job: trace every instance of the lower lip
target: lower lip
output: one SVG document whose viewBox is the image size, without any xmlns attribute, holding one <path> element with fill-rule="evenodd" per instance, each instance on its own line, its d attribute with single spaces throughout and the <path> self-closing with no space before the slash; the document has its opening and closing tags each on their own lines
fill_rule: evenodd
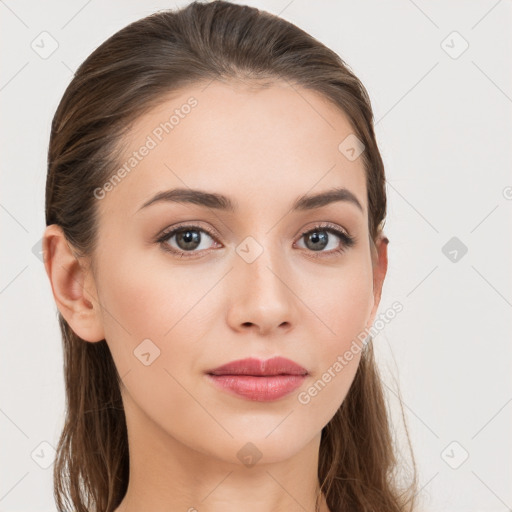
<svg viewBox="0 0 512 512">
<path fill-rule="evenodd" d="M 208 374 L 209 379 L 221 388 L 249 400 L 266 402 L 276 400 L 285 396 L 297 389 L 304 381 L 307 375 L 286 375 L 264 376 L 230 375 L 214 375 Z"/>
</svg>

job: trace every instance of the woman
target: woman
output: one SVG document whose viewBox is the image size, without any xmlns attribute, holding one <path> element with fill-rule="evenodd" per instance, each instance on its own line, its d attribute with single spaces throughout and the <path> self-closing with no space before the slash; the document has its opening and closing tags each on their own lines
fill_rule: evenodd
<svg viewBox="0 0 512 512">
<path fill-rule="evenodd" d="M 54 471 L 58 510 L 94 511 L 244 510 L 257 511 L 412 511 L 415 479 L 408 488 L 399 489 L 390 427 L 380 380 L 374 362 L 370 332 L 379 304 L 387 266 L 387 239 L 382 232 L 386 210 L 385 175 L 374 132 L 370 100 L 362 84 L 335 53 L 294 25 L 255 8 L 218 1 L 205 4 L 195 2 L 180 10 L 159 12 L 125 27 L 97 48 L 78 69 L 60 103 L 52 123 L 46 196 L 45 266 L 58 308 L 64 346 L 67 412 Z"/>
</svg>

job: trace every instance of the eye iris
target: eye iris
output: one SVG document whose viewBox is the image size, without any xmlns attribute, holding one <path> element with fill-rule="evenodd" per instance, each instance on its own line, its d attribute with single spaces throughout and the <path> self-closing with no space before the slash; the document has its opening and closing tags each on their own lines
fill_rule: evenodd
<svg viewBox="0 0 512 512">
<path fill-rule="evenodd" d="M 328 241 L 328 237 L 325 231 L 313 231 L 310 235 L 306 235 L 306 244 L 309 248 L 314 250 L 319 249 L 323 249 L 327 245 Z M 309 240 L 313 241 L 313 246 L 309 245 Z M 320 241 L 320 248 L 316 244 Z"/>
<path fill-rule="evenodd" d="M 176 239 L 179 246 L 181 241 L 185 244 L 179 247 L 185 250 L 195 249 L 200 244 L 201 240 L 201 236 L 197 230 L 192 230 L 186 229 L 188 230 L 183 230 L 176 233 Z"/>
</svg>

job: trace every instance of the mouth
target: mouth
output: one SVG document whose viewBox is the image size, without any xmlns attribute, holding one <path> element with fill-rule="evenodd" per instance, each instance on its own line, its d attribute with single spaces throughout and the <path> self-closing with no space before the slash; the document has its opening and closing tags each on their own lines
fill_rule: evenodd
<svg viewBox="0 0 512 512">
<path fill-rule="evenodd" d="M 286 396 L 302 385 L 308 374 L 307 370 L 291 360 L 280 357 L 276 357 L 266 361 L 250 358 L 231 362 L 207 372 L 207 377 L 217 388 L 229 393 L 248 400 L 263 402 L 273 401 Z"/>
</svg>

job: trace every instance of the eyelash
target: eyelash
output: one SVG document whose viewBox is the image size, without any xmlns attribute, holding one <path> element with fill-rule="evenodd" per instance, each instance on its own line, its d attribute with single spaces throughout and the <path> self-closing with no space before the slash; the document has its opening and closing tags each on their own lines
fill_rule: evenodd
<svg viewBox="0 0 512 512">
<path fill-rule="evenodd" d="M 343 253 L 347 249 L 352 247 L 357 242 L 356 238 L 339 229 L 332 224 L 327 223 L 321 223 L 302 233 L 299 238 L 300 241 L 306 235 L 316 231 L 324 231 L 335 234 L 341 239 L 341 244 L 339 248 L 325 252 L 321 250 L 319 254 L 315 254 L 315 251 L 308 251 L 313 253 L 310 257 L 317 258 L 334 256 Z M 206 232 L 210 237 L 216 241 L 216 235 L 210 229 L 201 227 L 196 225 L 181 225 L 164 231 L 159 235 L 155 242 L 160 244 L 165 251 L 187 258 L 191 257 L 193 258 L 192 254 L 199 252 L 197 251 L 182 251 L 169 247 L 167 240 L 179 232 L 189 230 Z"/>
</svg>

